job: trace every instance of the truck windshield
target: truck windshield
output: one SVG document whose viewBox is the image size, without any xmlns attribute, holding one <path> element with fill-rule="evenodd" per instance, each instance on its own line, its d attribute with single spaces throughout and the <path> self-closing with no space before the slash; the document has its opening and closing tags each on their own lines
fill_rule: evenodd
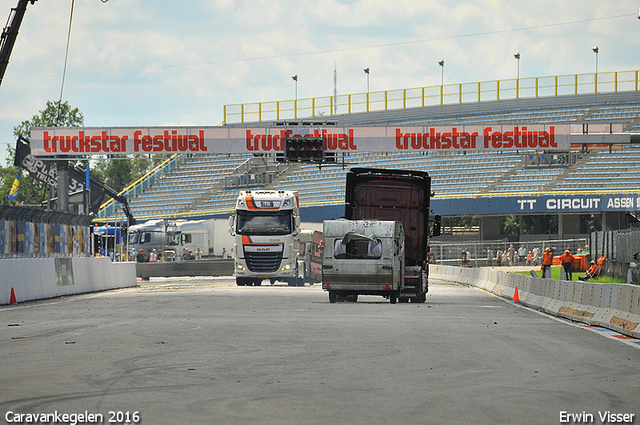
<svg viewBox="0 0 640 425">
<path fill-rule="evenodd" d="M 137 243 L 139 233 L 137 232 L 132 232 L 134 233 L 130 233 L 128 237 L 128 241 L 130 244 L 134 244 Z"/>
<path fill-rule="evenodd" d="M 166 237 L 166 241 L 167 245 L 172 246 L 179 245 L 180 241 L 180 234 L 178 233 L 174 233 L 176 234 L 167 234 Z"/>
<path fill-rule="evenodd" d="M 247 235 L 285 235 L 291 233 L 291 212 L 287 211 L 270 213 L 260 212 L 254 212 L 238 211 L 237 216 L 237 233 Z"/>
</svg>

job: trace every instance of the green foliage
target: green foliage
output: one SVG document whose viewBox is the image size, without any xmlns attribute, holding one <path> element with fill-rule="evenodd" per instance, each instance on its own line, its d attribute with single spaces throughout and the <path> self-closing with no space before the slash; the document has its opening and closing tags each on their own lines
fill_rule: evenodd
<svg viewBox="0 0 640 425">
<path fill-rule="evenodd" d="M 515 236 L 519 235 L 520 230 L 520 226 L 518 216 L 514 215 L 507 215 L 500 218 L 500 222 L 501 234 L 506 235 L 510 235 Z"/>
<path fill-rule="evenodd" d="M 36 179 L 29 176 L 27 172 L 17 167 L 13 166 L 15 151 L 15 147 L 10 147 L 6 167 L 0 167 L 0 205 L 12 205 L 16 203 L 28 205 L 38 205 L 45 199 L 46 187 Z M 31 127 L 54 127 L 59 126 L 72 127 L 76 127 L 84 125 L 84 119 L 83 115 L 78 108 L 72 108 L 68 102 L 61 103 L 57 102 L 47 101 L 46 108 L 39 111 L 39 115 L 34 115 L 31 120 L 25 120 L 14 128 L 14 134 L 16 138 L 21 135 L 29 140 Z M 21 172 L 20 193 L 15 202 L 8 199 L 8 195 L 15 178 L 19 171 Z"/>
</svg>

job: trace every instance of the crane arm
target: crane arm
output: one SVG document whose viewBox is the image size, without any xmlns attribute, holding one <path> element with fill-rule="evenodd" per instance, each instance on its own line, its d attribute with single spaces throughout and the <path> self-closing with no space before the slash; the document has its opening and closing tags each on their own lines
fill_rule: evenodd
<svg viewBox="0 0 640 425">
<path fill-rule="evenodd" d="M 0 85 L 1 85 L 6 69 L 8 65 L 10 56 L 16 40 L 20 26 L 22 22 L 28 3 L 34 4 L 36 0 L 19 0 L 16 8 L 12 8 L 6 25 L 0 37 Z"/>
</svg>

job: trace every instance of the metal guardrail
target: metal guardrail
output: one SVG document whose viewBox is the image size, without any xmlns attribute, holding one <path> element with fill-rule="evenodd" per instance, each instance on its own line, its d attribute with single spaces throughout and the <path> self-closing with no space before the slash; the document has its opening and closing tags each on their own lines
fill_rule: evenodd
<svg viewBox="0 0 640 425">
<path fill-rule="evenodd" d="M 606 72 L 511 79 L 441 85 L 360 93 L 316 97 L 292 100 L 272 101 L 224 105 L 224 123 L 241 123 L 254 121 L 292 119 L 303 117 L 325 116 L 337 114 L 365 112 L 449 104 L 455 104 L 496 100 L 599 93 L 638 90 L 639 86 L 639 70 Z"/>
</svg>

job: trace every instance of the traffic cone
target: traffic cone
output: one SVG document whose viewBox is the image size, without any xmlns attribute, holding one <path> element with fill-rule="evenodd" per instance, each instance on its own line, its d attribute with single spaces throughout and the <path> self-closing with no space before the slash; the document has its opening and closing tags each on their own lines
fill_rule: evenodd
<svg viewBox="0 0 640 425">
<path fill-rule="evenodd" d="M 13 287 L 11 287 L 10 300 L 10 304 L 18 304 L 16 298 L 15 292 Z"/>
<path fill-rule="evenodd" d="M 515 303 L 519 303 L 520 302 L 519 297 L 518 288 L 516 285 L 513 298 L 513 302 Z"/>
</svg>

